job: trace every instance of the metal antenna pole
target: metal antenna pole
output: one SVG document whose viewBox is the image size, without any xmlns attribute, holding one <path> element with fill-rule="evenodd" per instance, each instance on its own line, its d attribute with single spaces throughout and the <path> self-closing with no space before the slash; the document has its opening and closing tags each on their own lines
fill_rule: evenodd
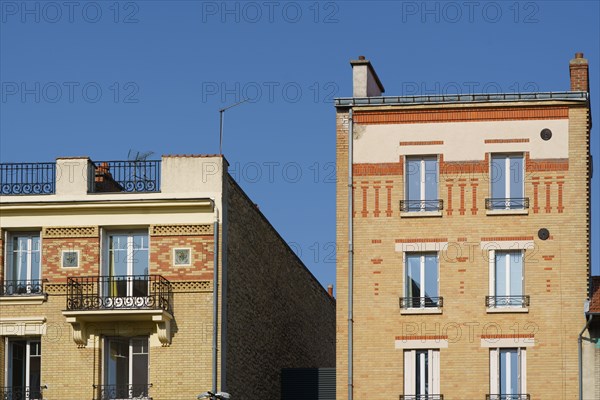
<svg viewBox="0 0 600 400">
<path fill-rule="evenodd" d="M 238 106 L 250 100 L 247 98 L 243 100 L 232 105 L 226 107 L 219 110 L 220 116 L 220 127 L 219 148 L 219 154 L 223 156 L 222 144 L 223 146 L 223 135 L 224 119 L 224 115 L 225 111 L 229 109 Z"/>
</svg>

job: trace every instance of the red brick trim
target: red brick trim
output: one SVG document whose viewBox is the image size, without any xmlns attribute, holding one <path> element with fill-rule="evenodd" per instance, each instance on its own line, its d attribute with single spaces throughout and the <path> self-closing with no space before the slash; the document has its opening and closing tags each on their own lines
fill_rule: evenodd
<svg viewBox="0 0 600 400">
<path fill-rule="evenodd" d="M 552 209 L 551 204 L 551 186 L 552 182 L 550 181 L 545 181 L 544 184 L 545 184 L 546 194 L 545 205 L 546 203 L 545 210 L 546 213 L 550 213 Z"/>
<path fill-rule="evenodd" d="M 480 339 L 525 339 L 534 338 L 534 334 L 482 334 Z"/>
<path fill-rule="evenodd" d="M 507 237 L 483 237 L 482 236 L 481 241 L 487 242 L 485 241 L 519 241 L 528 240 L 532 240 L 535 238 L 532 236 L 509 236 Z"/>
<path fill-rule="evenodd" d="M 386 186 L 387 192 L 387 204 L 386 215 L 387 217 L 391 217 L 392 215 L 392 190 L 393 186 Z"/>
<path fill-rule="evenodd" d="M 539 190 L 538 185 L 539 187 L 539 182 L 535 181 L 537 182 L 532 182 L 533 186 L 533 212 L 537 214 L 539 211 L 539 203 L 538 198 L 539 194 Z"/>
<path fill-rule="evenodd" d="M 492 144 L 511 143 L 527 143 L 531 142 L 529 138 L 516 138 L 514 139 L 487 139 L 483 142 L 486 144 Z"/>
<path fill-rule="evenodd" d="M 460 215 L 465 215 L 465 210 L 466 212 L 465 205 L 465 188 L 466 184 L 462 183 L 458 185 L 460 188 L 460 206 L 459 211 Z"/>
<path fill-rule="evenodd" d="M 412 238 L 410 239 L 397 239 L 396 238 L 395 243 L 417 243 L 436 242 L 434 243 L 443 242 L 448 242 L 448 238 Z"/>
<path fill-rule="evenodd" d="M 452 206 L 452 195 L 453 183 L 451 183 L 446 185 L 447 187 L 448 192 L 447 209 L 446 211 L 448 216 L 452 216 L 453 211 Z"/>
<path fill-rule="evenodd" d="M 382 240 L 380 239 L 372 239 L 372 244 L 378 244 L 382 243 Z"/>
<path fill-rule="evenodd" d="M 524 120 L 563 119 L 568 118 L 568 107 L 508 107 L 469 109 L 449 109 L 427 110 L 402 110 L 380 111 L 361 111 L 354 114 L 354 122 L 360 124 L 366 125 L 371 124 L 390 124 L 413 123 L 438 122 L 460 122 L 483 121 Z"/>
<path fill-rule="evenodd" d="M 399 142 L 400 147 L 401 146 L 414 146 L 433 145 L 443 145 L 445 141 L 403 141 Z"/>
<path fill-rule="evenodd" d="M 558 189 L 558 205 L 557 207 L 558 213 L 563 213 L 564 209 L 563 200 L 563 189 L 564 181 L 557 181 Z"/>
<path fill-rule="evenodd" d="M 478 183 L 473 183 L 472 181 L 471 185 L 472 195 L 472 206 L 471 211 L 472 215 L 477 215 L 478 210 L 477 203 L 477 189 Z"/>
<path fill-rule="evenodd" d="M 407 335 L 405 336 L 397 336 L 396 335 L 395 340 L 400 340 L 404 341 L 411 340 L 446 340 L 448 339 L 448 335 Z"/>
<path fill-rule="evenodd" d="M 371 259 L 371 261 L 372 263 L 378 265 L 376 264 L 381 264 L 383 260 L 380 258 L 373 258 L 375 259 Z"/>
<path fill-rule="evenodd" d="M 525 167 L 527 172 L 531 172 L 568 171 L 569 169 L 569 158 L 543 159 L 531 159 L 529 152 L 525 152 Z"/>
<path fill-rule="evenodd" d="M 550 261 L 554 259 L 556 257 L 553 255 L 543 255 L 542 258 L 546 261 Z"/>
<path fill-rule="evenodd" d="M 467 242 L 467 237 L 461 237 L 457 238 L 457 241 L 460 242 Z"/>
<path fill-rule="evenodd" d="M 375 208 L 373 213 L 374 217 L 379 217 L 380 215 L 379 199 L 379 195 L 380 187 L 382 186 L 377 185 L 375 187 L 374 185 L 375 195 Z"/>
<path fill-rule="evenodd" d="M 355 163 L 353 166 L 353 174 L 356 176 L 385 176 L 396 175 L 403 176 L 403 163 L 398 162 L 396 163 Z"/>
</svg>

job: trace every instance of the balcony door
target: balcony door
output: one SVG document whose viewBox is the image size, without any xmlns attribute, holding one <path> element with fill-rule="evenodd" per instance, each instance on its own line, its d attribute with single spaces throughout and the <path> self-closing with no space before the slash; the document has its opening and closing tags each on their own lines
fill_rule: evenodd
<svg viewBox="0 0 600 400">
<path fill-rule="evenodd" d="M 7 387 L 4 392 L 6 400 L 28 399 L 33 400 L 42 399 L 41 390 L 41 344 L 40 340 L 8 340 L 7 365 Z"/>
<path fill-rule="evenodd" d="M 102 280 L 103 294 L 104 298 L 113 299 L 117 302 L 122 302 L 123 307 L 143 305 L 138 303 L 148 296 L 148 260 L 148 237 L 147 232 L 129 232 L 127 233 L 111 233 L 107 235 L 104 268 Z M 116 304 L 106 304 L 114 306 Z"/>
<path fill-rule="evenodd" d="M 104 400 L 131 399 L 144 399 L 148 397 L 148 391 L 149 387 L 148 380 L 149 376 L 148 341 L 148 337 L 137 337 L 131 338 L 119 337 L 117 338 L 105 338 L 104 347 L 104 383 L 101 387 L 102 392 L 100 398 Z"/>
<path fill-rule="evenodd" d="M 40 237 L 39 232 L 34 233 L 23 233 L 15 234 L 10 236 L 8 253 L 9 261 L 6 272 L 5 295 L 28 294 L 40 293 L 41 288 Z"/>
</svg>

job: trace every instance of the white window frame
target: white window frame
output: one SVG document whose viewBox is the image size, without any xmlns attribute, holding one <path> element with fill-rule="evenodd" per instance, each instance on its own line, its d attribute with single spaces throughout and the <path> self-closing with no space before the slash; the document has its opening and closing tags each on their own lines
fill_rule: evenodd
<svg viewBox="0 0 600 400">
<path fill-rule="evenodd" d="M 518 248 L 520 249 L 495 249 L 489 250 L 488 257 L 489 255 L 489 296 L 496 297 L 496 252 L 508 253 L 511 252 L 520 252 L 521 256 L 522 273 L 521 280 L 521 288 L 522 296 L 525 296 L 525 249 Z M 488 308 L 488 311 L 495 309 L 502 310 L 521 311 L 526 312 L 528 307 L 516 306 L 512 306 L 510 305 L 506 306 L 494 304 L 493 307 Z M 507 263 L 506 270 L 506 283 L 508 286 L 508 296 L 511 296 L 510 283 L 510 256 L 505 259 Z"/>
<path fill-rule="evenodd" d="M 408 161 L 420 160 L 420 188 L 419 199 L 421 202 L 419 211 L 407 209 L 406 212 L 426 212 L 425 201 L 435 201 L 439 200 L 440 191 L 439 184 L 440 181 L 439 176 L 439 155 L 405 155 L 404 171 L 405 169 L 404 178 L 405 185 L 404 195 L 405 201 L 409 200 L 408 192 L 409 194 L 409 187 L 408 182 L 410 174 L 408 170 Z M 426 199 L 426 178 L 428 171 L 426 171 L 425 164 L 426 159 L 435 159 L 436 167 L 437 199 Z"/>
<path fill-rule="evenodd" d="M 15 249 L 13 247 L 13 242 L 15 237 L 28 237 L 27 246 L 28 250 L 26 251 L 27 263 L 26 279 L 25 282 L 30 284 L 32 281 L 32 254 L 34 253 L 32 250 L 32 239 L 35 235 L 39 240 L 39 250 L 36 252 L 39 258 L 38 272 L 40 281 L 42 278 L 42 236 L 40 231 L 20 231 L 16 232 L 7 232 L 4 238 L 6 244 L 4 254 L 4 282 L 16 281 L 20 281 L 14 278 L 13 274 Z"/>
<path fill-rule="evenodd" d="M 133 341 L 141 339 L 146 340 L 147 353 L 135 353 L 138 354 L 147 354 L 148 382 L 146 382 L 146 386 L 150 384 L 149 380 L 150 378 L 150 336 L 134 336 L 132 337 L 121 338 L 124 339 L 128 339 L 129 354 L 128 365 L 128 378 L 129 386 L 132 386 L 133 376 Z M 108 368 L 106 364 L 106 352 L 110 350 L 107 345 L 110 340 L 114 340 L 119 339 L 119 337 L 113 336 L 104 336 L 102 342 L 102 384 L 106 386 L 108 385 L 106 382 L 106 369 Z M 125 398 L 124 400 L 129 400 L 132 398 Z M 120 399 L 114 399 L 117 400 L 122 400 Z"/>
<path fill-rule="evenodd" d="M 106 276 L 110 276 L 110 264 L 111 260 L 110 255 L 110 239 L 112 235 L 117 235 L 128 236 L 127 241 L 126 257 L 127 259 L 127 276 L 136 276 L 133 274 L 134 266 L 134 256 L 133 235 L 145 234 L 146 236 L 148 259 L 148 275 L 150 275 L 150 254 L 151 248 L 149 231 L 146 229 L 137 229 L 133 230 L 112 230 L 104 232 L 102 239 L 101 264 L 101 275 Z M 127 296 L 132 296 L 134 282 L 130 279 L 127 283 Z M 106 292 L 101 294 L 106 297 Z"/>
<path fill-rule="evenodd" d="M 408 282 L 408 276 L 407 259 L 407 255 L 420 255 L 420 281 L 422 284 L 422 291 L 424 291 L 425 281 L 425 255 L 435 255 L 436 259 L 436 269 L 437 285 L 438 291 L 434 297 L 440 298 L 440 271 L 439 252 L 435 251 L 425 251 L 423 252 L 403 252 L 403 278 L 404 282 L 403 289 L 403 297 L 408 298 L 407 288 Z M 425 307 L 424 304 L 419 307 L 407 307 L 407 309 L 436 309 L 439 307 Z M 422 298 L 426 296 L 418 296 Z"/>
<path fill-rule="evenodd" d="M 526 362 L 526 348 L 522 347 L 498 347 L 490 349 L 490 394 L 499 395 L 500 394 L 500 362 L 499 358 L 501 349 L 517 349 L 517 355 L 518 359 L 517 363 L 519 370 L 517 375 L 520 382 L 518 384 L 520 392 L 513 394 L 527 394 L 527 385 Z"/>
<path fill-rule="evenodd" d="M 521 158 L 523 168 L 521 172 L 522 180 L 522 194 L 525 199 L 525 172 L 526 168 L 525 163 L 525 157 L 524 153 L 492 153 L 490 159 L 490 164 L 489 168 L 490 172 L 490 179 L 489 188 L 490 198 L 494 198 L 493 189 L 493 171 L 492 167 L 494 158 L 504 158 L 506 172 L 504 177 L 505 195 L 505 199 L 508 199 L 504 209 L 500 208 L 491 208 L 494 210 L 519 210 L 519 208 L 513 209 L 510 206 L 510 199 L 512 199 L 511 192 L 511 183 L 512 171 L 510 167 L 510 158 L 517 156 Z"/>
<path fill-rule="evenodd" d="M 423 376 L 424 372 L 423 362 L 421 371 L 416 371 L 416 359 L 417 355 L 424 356 L 422 352 L 426 351 L 429 359 L 427 372 L 428 380 L 429 394 L 440 394 L 440 353 L 439 349 L 412 349 L 404 350 L 404 395 L 413 396 L 417 393 L 416 383 L 417 373 Z M 424 380 L 422 380 L 421 392 L 423 390 Z"/>
<path fill-rule="evenodd" d="M 33 338 L 21 340 L 16 340 L 26 342 L 25 347 L 25 386 L 31 388 L 30 376 L 30 372 L 31 363 L 30 358 L 32 357 L 31 352 L 31 344 L 36 341 L 39 345 L 40 350 L 40 354 L 33 357 L 40 357 L 40 367 L 42 360 L 41 345 L 42 341 L 40 336 L 36 338 Z M 5 337 L 4 343 L 5 347 L 4 372 L 5 381 L 3 385 L 8 386 L 9 377 L 12 371 L 12 367 L 10 365 L 11 359 L 10 343 L 14 338 Z"/>
</svg>

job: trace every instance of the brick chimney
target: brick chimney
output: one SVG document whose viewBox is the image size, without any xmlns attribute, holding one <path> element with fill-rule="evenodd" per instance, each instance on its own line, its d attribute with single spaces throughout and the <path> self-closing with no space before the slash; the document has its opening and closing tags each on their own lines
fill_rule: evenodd
<svg viewBox="0 0 600 400">
<path fill-rule="evenodd" d="M 359 56 L 357 60 L 351 60 L 350 63 L 352 67 L 353 75 L 353 97 L 373 97 L 380 96 L 385 91 L 383 86 L 372 65 L 369 60 L 366 60 L 364 56 Z"/>
<path fill-rule="evenodd" d="M 327 287 L 327 289 L 329 296 L 333 298 L 333 285 L 331 284 L 330 283 Z"/>
<path fill-rule="evenodd" d="M 570 70 L 570 91 L 582 91 L 589 92 L 589 73 L 588 60 L 583 57 L 583 53 L 579 52 L 575 54 L 575 58 L 571 60 L 569 64 Z"/>
</svg>

